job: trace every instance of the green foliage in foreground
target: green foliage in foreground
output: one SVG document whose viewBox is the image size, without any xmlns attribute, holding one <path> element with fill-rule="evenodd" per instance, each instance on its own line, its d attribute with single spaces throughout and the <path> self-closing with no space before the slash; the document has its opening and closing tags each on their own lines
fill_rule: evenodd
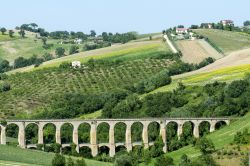
<svg viewBox="0 0 250 166">
<path fill-rule="evenodd" d="M 5 161 L 20 162 L 18 163 L 34 164 L 47 166 L 51 166 L 51 163 L 55 155 L 54 153 L 49 153 L 38 151 L 30 150 L 26 149 L 22 149 L 15 147 L 10 146 L 0 145 L 0 160 Z M 108 163 L 85 159 L 86 164 L 89 166 L 110 166 L 113 164 Z M 74 158 L 72 159 L 76 160 L 79 158 Z"/>
</svg>

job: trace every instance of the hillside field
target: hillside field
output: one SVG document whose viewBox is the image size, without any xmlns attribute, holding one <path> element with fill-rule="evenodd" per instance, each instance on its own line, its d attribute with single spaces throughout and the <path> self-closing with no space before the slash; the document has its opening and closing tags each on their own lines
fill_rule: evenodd
<svg viewBox="0 0 250 166">
<path fill-rule="evenodd" d="M 177 46 L 182 53 L 182 58 L 181 58 L 184 62 L 191 63 L 195 63 L 195 64 L 199 63 L 205 59 L 206 58 L 211 57 L 215 59 L 218 59 L 223 57 L 223 55 L 219 53 L 204 40 L 192 40 L 194 41 L 186 40 L 181 40 L 183 41 L 178 41 L 176 42 Z"/>
<path fill-rule="evenodd" d="M 40 69 L 51 67 L 57 67 L 63 62 L 69 62 L 69 63 L 76 60 L 83 62 L 82 63 L 86 62 L 90 59 L 112 58 L 117 57 L 117 58 L 121 57 L 124 58 L 124 55 L 125 56 L 131 59 L 135 59 L 142 53 L 140 52 L 144 52 L 144 56 L 150 56 L 150 54 L 154 54 L 156 50 L 156 52 L 162 51 L 166 51 L 169 52 L 169 48 L 159 41 L 148 41 L 144 42 L 132 42 L 124 44 L 119 45 L 115 45 L 110 47 L 103 48 L 89 51 L 82 52 L 75 54 L 55 59 L 45 62 L 35 69 L 34 66 L 30 66 L 13 70 L 9 72 L 10 74 L 20 72 L 25 72 Z"/>
<path fill-rule="evenodd" d="M 54 46 L 49 49 L 45 49 L 41 46 L 43 46 L 41 39 L 30 38 L 27 38 L 23 39 L 19 39 L 8 41 L 7 41 L 0 43 L 1 47 L 0 48 L 0 58 L 5 59 L 12 63 L 13 63 L 15 59 L 19 57 L 23 57 L 28 58 L 35 54 L 36 55 L 41 56 L 47 53 L 55 54 L 55 49 L 58 47 L 62 47 L 67 51 L 64 53 L 68 54 L 68 51 L 70 47 L 72 44 L 58 44 L 59 40 L 54 40 L 50 39 L 47 43 L 50 44 L 54 44 L 52 45 Z"/>
<path fill-rule="evenodd" d="M 88 68 L 75 70 L 71 69 L 66 70 L 58 68 L 45 68 L 31 72 L 19 73 L 10 75 L 6 81 L 11 85 L 11 91 L 4 93 L 0 93 L 0 100 L 2 104 L 0 110 L 2 114 L 1 117 L 14 115 L 21 114 L 29 114 L 33 111 L 40 108 L 41 106 L 45 106 L 51 101 L 51 97 L 58 94 L 64 94 L 72 92 L 91 93 L 99 93 L 106 92 L 110 90 L 127 86 L 130 86 L 159 72 L 167 67 L 171 62 L 167 59 L 154 59 L 153 57 L 159 54 L 166 53 L 169 51 L 162 43 L 156 43 L 133 48 L 126 49 L 95 56 L 95 58 L 102 58 L 108 60 L 112 57 L 111 61 L 118 60 L 122 60 L 121 64 L 113 65 L 106 67 L 96 67 L 89 69 Z M 83 58 L 83 61 L 87 61 L 89 57 L 87 58 Z M 77 58 L 82 58 L 79 54 Z M 64 57 L 68 59 L 72 57 Z"/>
<path fill-rule="evenodd" d="M 206 72 L 198 74 L 191 75 L 185 76 L 185 74 L 184 73 L 184 77 L 178 77 L 178 75 L 173 77 L 173 82 L 169 85 L 161 87 L 151 92 L 152 93 L 162 92 L 171 91 L 177 87 L 178 83 L 178 82 L 182 82 L 183 84 L 188 86 L 197 85 L 203 85 L 217 81 L 226 82 L 230 82 L 234 80 L 244 79 L 242 78 L 244 78 L 246 74 L 250 73 L 250 64 L 246 65 L 244 65 L 229 67 L 212 71 L 210 72 Z"/>
<path fill-rule="evenodd" d="M 26 149 L 22 149 L 15 147 L 10 146 L 0 145 L 0 166 L 2 162 L 3 163 L 12 164 L 16 163 L 19 166 L 39 166 L 37 165 L 50 166 L 51 164 L 51 162 L 55 154 L 53 153 L 46 153 L 46 152 L 30 150 Z M 109 163 L 101 162 L 93 160 L 85 159 L 87 165 L 90 166 L 110 166 L 113 164 Z"/>
<path fill-rule="evenodd" d="M 228 54 L 234 51 L 241 50 L 241 49 L 250 48 L 250 35 L 248 34 L 237 32 L 226 31 L 213 29 L 195 29 L 193 31 L 200 35 L 202 35 L 205 37 L 206 37 L 218 47 L 226 54 Z"/>
</svg>

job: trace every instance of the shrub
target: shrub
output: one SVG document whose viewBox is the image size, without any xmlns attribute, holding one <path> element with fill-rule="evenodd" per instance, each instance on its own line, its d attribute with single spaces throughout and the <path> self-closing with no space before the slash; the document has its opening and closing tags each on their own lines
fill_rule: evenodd
<svg viewBox="0 0 250 166">
<path fill-rule="evenodd" d="M 126 154 L 122 155 L 116 158 L 114 164 L 114 166 L 133 166 L 132 160 L 131 156 L 130 156 Z"/>
<path fill-rule="evenodd" d="M 237 132 L 234 137 L 234 143 L 239 144 L 237 145 L 242 144 L 246 144 L 250 143 L 250 131 L 249 133 L 247 129 L 246 129 L 242 132 Z M 240 148 L 241 147 L 237 148 L 240 149 Z"/>
<path fill-rule="evenodd" d="M 0 123 L 0 125 L 5 126 L 7 125 L 7 121 L 5 120 L 1 120 Z"/>
<path fill-rule="evenodd" d="M 59 57 L 60 57 L 64 56 L 65 50 L 63 47 L 58 47 L 57 49 L 56 47 L 55 54 Z"/>
<path fill-rule="evenodd" d="M 238 97 L 245 91 L 249 84 L 246 80 L 236 80 L 238 81 L 234 81 L 230 84 L 228 86 L 226 91 L 228 96 L 233 98 L 237 98 Z"/>
<path fill-rule="evenodd" d="M 54 152 L 56 153 L 60 153 L 61 149 L 61 144 L 56 143 L 52 143 L 54 144 L 51 144 L 51 146 Z"/>
<path fill-rule="evenodd" d="M 136 92 L 141 94 L 142 93 L 149 92 L 157 88 L 171 83 L 171 77 L 169 76 L 169 72 L 168 70 L 164 70 L 146 80 L 140 81 L 139 83 L 135 84 L 135 86 Z"/>
<path fill-rule="evenodd" d="M 11 91 L 11 87 L 10 84 L 6 83 L 2 83 L 4 84 L 0 85 L 0 91 L 5 92 L 9 91 L 10 89 Z"/>
<path fill-rule="evenodd" d="M 8 77 L 8 75 L 4 73 L 3 73 L 1 74 L 0 75 L 0 80 L 6 80 Z"/>
<path fill-rule="evenodd" d="M 161 156 L 157 158 L 155 163 L 154 166 L 173 166 L 174 164 L 173 159 L 170 157 L 163 155 L 161 155 Z"/>
<path fill-rule="evenodd" d="M 59 154 L 55 154 L 55 155 L 52 161 L 52 166 L 65 166 L 66 165 L 66 161 L 64 156 Z"/>
<path fill-rule="evenodd" d="M 212 141 L 211 140 L 204 137 L 200 139 L 197 144 L 202 154 L 210 154 L 215 151 L 215 147 Z"/>
<path fill-rule="evenodd" d="M 76 166 L 87 166 L 84 159 L 82 158 L 81 160 L 77 160 L 76 162 Z"/>
<path fill-rule="evenodd" d="M 43 150 L 44 146 L 44 144 L 37 144 L 37 150 Z"/>
<path fill-rule="evenodd" d="M 53 44 L 44 44 L 42 47 L 45 49 L 49 49 L 53 47 L 55 45 Z"/>
<path fill-rule="evenodd" d="M 60 64 L 59 67 L 59 68 L 63 69 L 67 69 L 71 67 L 71 64 L 68 62 L 64 62 Z"/>
<path fill-rule="evenodd" d="M 75 166 L 75 164 L 71 157 L 69 157 L 67 161 L 67 166 Z"/>
<path fill-rule="evenodd" d="M 79 49 L 78 51 L 79 47 L 75 45 L 73 45 L 71 47 L 70 46 L 69 55 L 74 54 L 79 52 Z"/>
</svg>

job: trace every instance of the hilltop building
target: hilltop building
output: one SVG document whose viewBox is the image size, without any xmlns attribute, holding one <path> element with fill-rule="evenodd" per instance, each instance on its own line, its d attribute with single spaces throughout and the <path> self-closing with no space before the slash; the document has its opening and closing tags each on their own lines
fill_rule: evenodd
<svg viewBox="0 0 250 166">
<path fill-rule="evenodd" d="M 224 26 L 228 26 L 226 25 L 233 26 L 234 24 L 235 23 L 231 20 L 221 20 L 220 23 Z"/>
<path fill-rule="evenodd" d="M 184 28 L 176 28 L 176 33 L 179 34 L 184 34 L 188 33 L 188 30 L 190 29 Z"/>
</svg>

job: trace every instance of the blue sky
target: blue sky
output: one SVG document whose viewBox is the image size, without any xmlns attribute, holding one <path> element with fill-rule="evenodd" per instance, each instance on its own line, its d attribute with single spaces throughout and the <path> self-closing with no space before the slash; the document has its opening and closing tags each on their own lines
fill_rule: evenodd
<svg viewBox="0 0 250 166">
<path fill-rule="evenodd" d="M 249 13 L 250 0 L 178 0 L 6 0 L 1 2 L 0 19 L 0 27 L 12 28 L 23 23 L 27 23 L 34 22 L 49 31 L 61 30 L 89 32 L 92 28 L 99 33 L 104 31 L 113 32 L 117 32 L 138 31 L 139 33 L 158 32 L 166 28 L 180 24 L 188 25 L 193 24 L 199 24 L 202 22 L 216 22 L 222 19 L 233 19 L 237 25 L 242 25 L 242 22 L 246 20 L 250 20 L 250 11 Z"/>
</svg>

